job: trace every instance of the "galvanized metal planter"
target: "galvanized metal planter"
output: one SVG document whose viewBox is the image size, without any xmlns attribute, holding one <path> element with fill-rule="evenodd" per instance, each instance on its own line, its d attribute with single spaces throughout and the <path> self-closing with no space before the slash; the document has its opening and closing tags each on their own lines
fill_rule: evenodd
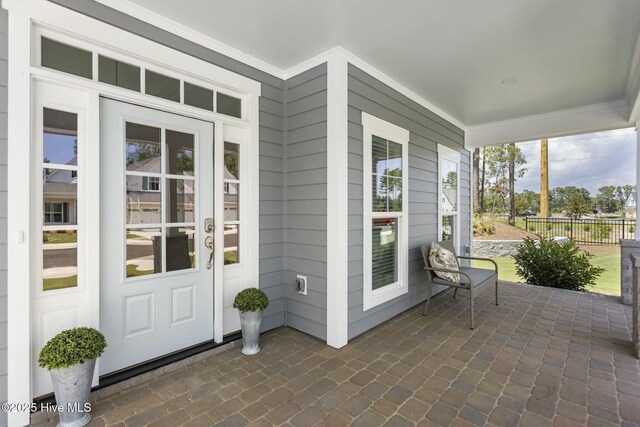
<svg viewBox="0 0 640 427">
<path fill-rule="evenodd" d="M 82 364 L 65 368 L 50 370 L 56 400 L 56 404 L 59 410 L 60 423 L 56 426 L 63 427 L 79 427 L 84 426 L 89 423 L 91 419 L 91 415 L 86 405 L 89 401 L 91 386 L 96 360 L 87 360 Z"/>
<path fill-rule="evenodd" d="M 242 353 L 246 355 L 252 355 L 258 353 L 260 349 L 259 345 L 260 327 L 263 315 L 263 311 L 239 311 L 240 315 L 240 320 L 242 333 L 243 345 Z"/>
</svg>

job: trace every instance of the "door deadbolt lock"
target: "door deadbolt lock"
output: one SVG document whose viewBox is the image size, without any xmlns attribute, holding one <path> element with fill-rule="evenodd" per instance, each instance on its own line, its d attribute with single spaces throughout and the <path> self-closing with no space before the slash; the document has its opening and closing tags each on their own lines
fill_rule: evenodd
<svg viewBox="0 0 640 427">
<path fill-rule="evenodd" d="M 214 231 L 214 223 L 213 218 L 206 218 L 204 221 L 204 226 L 205 232 L 210 233 Z"/>
</svg>

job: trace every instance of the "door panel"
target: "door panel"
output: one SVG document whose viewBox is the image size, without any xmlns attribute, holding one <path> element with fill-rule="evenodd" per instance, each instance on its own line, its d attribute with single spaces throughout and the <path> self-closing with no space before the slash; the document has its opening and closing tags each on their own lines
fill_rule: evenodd
<svg viewBox="0 0 640 427">
<path fill-rule="evenodd" d="M 205 247 L 205 239 L 213 234 L 205 229 L 205 218 L 214 218 L 213 169 L 214 124 L 112 100 L 100 99 L 101 204 L 100 231 L 101 258 L 100 303 L 100 324 L 109 345 L 101 359 L 100 374 L 104 375 L 206 341 L 213 339 L 213 269 L 207 266 L 213 249 Z"/>
</svg>

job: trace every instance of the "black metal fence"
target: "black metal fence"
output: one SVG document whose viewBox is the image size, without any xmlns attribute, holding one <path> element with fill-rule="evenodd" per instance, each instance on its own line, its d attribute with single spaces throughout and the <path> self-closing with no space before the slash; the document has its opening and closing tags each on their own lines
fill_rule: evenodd
<svg viewBox="0 0 640 427">
<path fill-rule="evenodd" d="M 537 218 L 525 217 L 525 223 L 526 230 L 544 237 L 550 237 L 563 236 L 568 237 L 573 240 L 578 244 L 587 245 L 618 245 L 620 239 L 635 239 L 636 219 L 622 219 L 618 220 L 608 219 L 581 219 L 559 218 Z"/>
</svg>

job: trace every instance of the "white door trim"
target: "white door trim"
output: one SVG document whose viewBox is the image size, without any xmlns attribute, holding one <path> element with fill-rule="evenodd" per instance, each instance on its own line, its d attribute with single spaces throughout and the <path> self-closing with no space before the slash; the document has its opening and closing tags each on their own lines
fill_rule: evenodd
<svg viewBox="0 0 640 427">
<path fill-rule="evenodd" d="M 10 35 L 8 42 L 8 55 L 11 66 L 8 73 L 8 113 L 11 118 L 8 124 L 8 141 L 32 141 L 32 82 L 34 78 L 58 82 L 73 87 L 85 88 L 95 93 L 89 116 L 98 117 L 98 94 L 105 95 L 121 100 L 216 122 L 221 121 L 249 129 L 249 150 L 244 151 L 250 165 L 245 176 L 248 194 L 253 194 L 250 206 L 245 204 L 247 212 L 247 235 L 256 237 L 247 240 L 247 275 L 250 285 L 257 286 L 259 274 L 258 250 L 259 246 L 258 201 L 258 104 L 261 88 L 260 83 L 222 68 L 108 25 L 45 0 L 4 0 L 3 7 L 9 10 L 8 26 Z M 34 60 L 33 46 L 40 27 L 93 47 L 94 53 L 104 50 L 153 64 L 153 68 L 184 75 L 187 80 L 204 81 L 244 95 L 245 109 L 243 121 L 198 109 L 54 71 L 39 68 Z M 8 331 L 8 398 L 10 402 L 32 402 L 31 316 L 34 257 L 31 231 L 34 228 L 33 218 L 23 212 L 31 212 L 33 207 L 31 200 L 34 185 L 33 148 L 31 144 L 8 143 L 8 294 L 8 322 L 11 326 Z M 29 412 L 13 412 L 8 415 L 9 426 L 28 425 L 30 418 Z M 98 212 L 90 212 L 86 219 L 98 223 Z M 92 298 L 90 305 L 97 311 L 99 300 Z M 216 335 L 217 341 L 222 339 L 221 333 Z M 97 124 L 92 129 L 99 132 Z"/>
</svg>

